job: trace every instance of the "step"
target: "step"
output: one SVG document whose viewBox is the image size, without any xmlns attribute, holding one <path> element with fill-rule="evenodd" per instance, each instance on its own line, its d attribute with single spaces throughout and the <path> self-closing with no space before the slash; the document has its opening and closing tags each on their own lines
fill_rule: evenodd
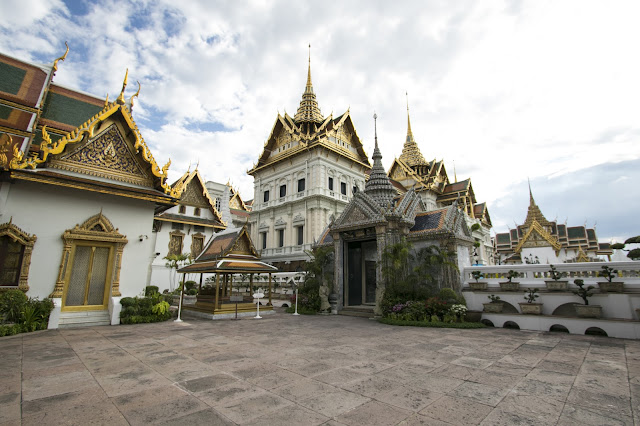
<svg viewBox="0 0 640 426">
<path fill-rule="evenodd" d="M 61 314 L 58 326 L 60 328 L 95 326 L 109 325 L 111 324 L 109 312 L 105 310 L 106 311 L 95 311 L 73 312 L 63 312 Z"/>
<path fill-rule="evenodd" d="M 369 306 L 363 305 L 365 306 L 353 306 L 345 307 L 337 313 L 340 315 L 351 316 L 370 318 L 372 318 L 375 316 L 374 311 L 374 306 Z"/>
</svg>

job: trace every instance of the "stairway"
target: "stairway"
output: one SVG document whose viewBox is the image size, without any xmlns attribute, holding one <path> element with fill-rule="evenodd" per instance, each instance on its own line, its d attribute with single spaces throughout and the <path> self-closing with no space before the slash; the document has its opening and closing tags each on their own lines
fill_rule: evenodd
<svg viewBox="0 0 640 426">
<path fill-rule="evenodd" d="M 58 326 L 60 328 L 82 327 L 87 326 L 95 326 L 110 325 L 109 311 L 105 310 L 103 311 L 93 311 L 71 312 L 62 312 L 60 318 Z"/>
<path fill-rule="evenodd" d="M 352 316 L 362 317 L 367 318 L 372 318 L 375 316 L 374 311 L 374 305 L 360 305 L 356 306 L 348 306 L 344 308 L 338 312 L 339 315 Z"/>
</svg>

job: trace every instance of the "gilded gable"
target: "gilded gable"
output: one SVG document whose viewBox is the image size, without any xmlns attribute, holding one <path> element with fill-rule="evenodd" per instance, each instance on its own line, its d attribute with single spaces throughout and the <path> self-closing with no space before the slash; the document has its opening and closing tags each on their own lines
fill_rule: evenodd
<svg viewBox="0 0 640 426">
<path fill-rule="evenodd" d="M 186 205 L 197 207 L 206 208 L 210 208 L 211 206 L 207 201 L 202 191 L 201 185 L 194 179 L 189 182 L 189 183 L 185 189 L 181 198 L 180 199 L 180 203 Z"/>
<path fill-rule="evenodd" d="M 124 140 L 116 124 L 112 124 L 104 131 L 92 138 L 86 139 L 76 148 L 67 150 L 51 160 L 50 167 L 88 175 L 101 177 L 149 187 L 153 186 L 152 179 L 139 162 L 134 154 L 132 146 Z"/>
</svg>

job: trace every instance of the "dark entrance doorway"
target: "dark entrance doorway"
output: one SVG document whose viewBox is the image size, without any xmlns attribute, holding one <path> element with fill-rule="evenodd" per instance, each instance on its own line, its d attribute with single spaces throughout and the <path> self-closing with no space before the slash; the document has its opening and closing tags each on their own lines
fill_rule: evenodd
<svg viewBox="0 0 640 426">
<path fill-rule="evenodd" d="M 375 304 L 376 282 L 376 243 L 374 239 L 373 241 L 365 241 L 349 242 L 347 246 L 347 305 L 354 306 L 365 304 Z"/>
</svg>

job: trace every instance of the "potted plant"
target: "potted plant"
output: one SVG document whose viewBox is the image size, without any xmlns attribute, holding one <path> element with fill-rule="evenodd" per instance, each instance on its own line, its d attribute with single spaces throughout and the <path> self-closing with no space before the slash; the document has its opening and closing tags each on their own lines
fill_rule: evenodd
<svg viewBox="0 0 640 426">
<path fill-rule="evenodd" d="M 618 270 L 612 268 L 607 266 L 602 266 L 600 271 L 598 275 L 607 279 L 607 281 L 597 283 L 602 293 L 613 292 L 623 292 L 623 282 L 616 282 L 612 280 L 617 277 Z"/>
<path fill-rule="evenodd" d="M 513 270 L 509 270 L 506 277 L 508 281 L 499 283 L 502 291 L 518 291 L 519 289 L 519 282 L 513 282 L 512 279 L 517 277 L 519 276 L 518 272 L 517 272 Z"/>
<path fill-rule="evenodd" d="M 538 289 L 528 288 L 525 292 L 525 297 L 526 303 L 519 303 L 521 310 L 522 314 L 529 314 L 542 315 L 542 309 L 543 303 L 536 303 L 535 300 L 539 297 L 538 293 Z"/>
<path fill-rule="evenodd" d="M 559 272 L 554 265 L 550 265 L 549 277 L 553 280 L 545 280 L 547 291 L 566 291 L 568 286 L 568 280 L 562 280 L 560 279 L 566 277 L 566 272 Z"/>
<path fill-rule="evenodd" d="M 490 301 L 489 303 L 483 303 L 484 308 L 484 312 L 491 313 L 501 313 L 503 308 L 503 302 L 501 301 L 499 296 L 496 296 L 492 294 L 487 297 L 491 300 Z"/>
<path fill-rule="evenodd" d="M 578 290 L 573 290 L 573 293 L 577 295 L 583 299 L 585 305 L 575 304 L 575 308 L 577 316 L 583 318 L 600 318 L 602 314 L 602 307 L 599 305 L 589 305 L 588 298 L 592 296 L 593 292 L 594 286 L 590 285 L 586 288 L 584 288 L 584 280 L 580 279 L 575 279 L 574 282 L 578 288 Z"/>
<path fill-rule="evenodd" d="M 487 290 L 488 284 L 486 281 L 480 282 L 480 278 L 484 278 L 484 276 L 482 272 L 478 270 L 476 270 L 471 272 L 472 277 L 475 279 L 475 282 L 470 282 L 469 285 L 470 289 L 476 291 L 482 291 Z"/>
</svg>

